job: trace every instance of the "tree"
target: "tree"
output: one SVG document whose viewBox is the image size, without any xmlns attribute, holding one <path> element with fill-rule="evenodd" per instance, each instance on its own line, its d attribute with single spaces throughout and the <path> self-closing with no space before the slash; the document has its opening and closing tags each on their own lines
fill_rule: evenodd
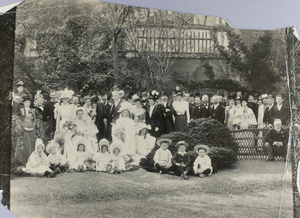
<svg viewBox="0 0 300 218">
<path fill-rule="evenodd" d="M 182 13 L 162 11 L 163 10 L 145 9 L 135 9 L 135 15 L 136 19 L 132 19 L 125 30 L 126 30 L 124 37 L 125 51 L 127 51 L 127 57 L 132 58 L 139 63 L 140 67 L 138 71 L 133 71 L 129 72 L 136 75 L 136 78 L 141 78 L 147 81 L 150 88 L 156 89 L 169 83 L 172 78 L 172 75 L 169 71 L 170 67 L 174 64 L 177 59 L 185 56 L 183 49 L 188 49 L 189 45 L 182 39 L 185 37 L 193 19 L 193 16 L 187 16 Z"/>
<path fill-rule="evenodd" d="M 274 38 L 271 34 L 266 32 L 258 37 L 250 46 L 247 46 L 240 34 L 236 33 L 233 29 L 227 29 L 226 32 L 229 46 L 225 47 L 219 44 L 215 29 L 212 33 L 216 47 L 220 54 L 220 56 L 224 58 L 232 70 L 239 72 L 242 78 L 246 81 L 249 92 L 262 93 L 268 92 L 269 93 L 278 92 L 281 88 L 283 86 L 278 84 L 284 82 L 285 78 L 283 73 L 284 65 L 283 66 L 284 61 L 283 56 L 276 55 L 273 49 L 274 47 Z M 281 43 L 275 44 L 281 49 L 284 45 L 281 39 Z M 281 50 L 276 53 L 283 52 L 283 50 Z"/>
<path fill-rule="evenodd" d="M 52 88 L 63 88 L 67 86 L 77 92 L 82 92 L 86 94 L 92 89 L 99 91 L 107 91 L 112 87 L 114 82 L 113 78 L 111 52 L 111 39 L 104 29 L 99 27 L 90 16 L 91 11 L 95 8 L 95 4 L 78 4 L 75 2 L 65 1 L 63 2 L 43 2 L 47 5 L 42 7 L 32 2 L 21 5 L 19 15 L 16 38 L 16 65 L 20 71 L 16 73 L 17 78 L 25 77 L 19 74 L 25 73 L 30 86 L 35 90 L 39 88 L 45 89 Z M 34 40 L 36 43 L 37 56 L 29 58 L 24 55 L 25 46 L 28 39 Z"/>
<path fill-rule="evenodd" d="M 213 67 L 210 65 L 208 59 L 203 65 L 203 66 L 205 69 L 204 73 L 206 77 L 210 80 L 214 80 L 215 76 L 214 74 Z"/>
</svg>

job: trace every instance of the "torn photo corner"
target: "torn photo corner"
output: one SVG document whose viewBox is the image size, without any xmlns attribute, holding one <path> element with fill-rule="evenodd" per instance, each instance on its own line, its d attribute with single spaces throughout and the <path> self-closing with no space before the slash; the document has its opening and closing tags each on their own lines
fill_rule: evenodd
<svg viewBox="0 0 300 218">
<path fill-rule="evenodd" d="M 13 87 L 5 87 L 11 93 L 11 98 L 0 96 L 11 108 L 10 121 L 11 136 L 7 142 L 5 171 L 1 169 L 1 173 L 11 169 L 10 183 L 3 183 L 10 195 L 2 200 L 10 203 L 9 208 L 17 217 L 138 217 L 142 216 L 157 217 L 194 217 L 200 214 L 204 217 L 242 217 L 246 214 L 257 218 L 263 214 L 269 217 L 292 217 L 300 212 L 292 206 L 300 203 L 293 195 L 299 196 L 299 162 L 297 130 L 299 109 L 298 95 L 300 60 L 300 41 L 296 28 L 289 27 L 272 30 L 262 30 L 238 29 L 225 18 L 102 2 L 97 0 L 56 1 L 36 0 L 26 0 L 5 11 L 0 18 L 0 26 L 9 31 L 15 30 L 9 44 L 13 50 L 11 57 L 11 78 L 0 75 Z M 13 29 L 7 21 L 5 15 L 15 22 Z M 8 60 L 7 54 L 1 52 L 1 59 Z M 179 155 L 188 159 L 176 162 Z M 161 162 L 156 158 L 163 153 Z"/>
</svg>

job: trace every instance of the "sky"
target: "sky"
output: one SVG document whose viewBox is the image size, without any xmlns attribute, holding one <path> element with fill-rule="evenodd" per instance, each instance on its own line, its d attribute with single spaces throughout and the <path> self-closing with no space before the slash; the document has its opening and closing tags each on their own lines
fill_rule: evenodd
<svg viewBox="0 0 300 218">
<path fill-rule="evenodd" d="M 206 15 L 222 17 L 226 18 L 233 27 L 244 29 L 260 29 L 271 30 L 291 26 L 295 26 L 300 34 L 300 0 L 102 0 L 103 2 L 107 2 L 123 4 L 135 6 L 146 7 L 183 12 Z M 0 0 L 0 7 L 9 4 L 18 2 L 21 0 Z"/>
</svg>

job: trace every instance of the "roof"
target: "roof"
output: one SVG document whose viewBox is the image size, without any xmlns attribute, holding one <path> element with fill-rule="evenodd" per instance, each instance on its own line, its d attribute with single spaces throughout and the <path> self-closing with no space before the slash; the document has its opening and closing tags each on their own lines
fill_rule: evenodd
<svg viewBox="0 0 300 218">
<path fill-rule="evenodd" d="M 9 11 L 13 8 L 17 6 L 18 5 L 24 1 L 20 1 L 12 4 L 11 4 L 1 7 L 0 8 L 0 14 L 3 14 Z"/>
</svg>

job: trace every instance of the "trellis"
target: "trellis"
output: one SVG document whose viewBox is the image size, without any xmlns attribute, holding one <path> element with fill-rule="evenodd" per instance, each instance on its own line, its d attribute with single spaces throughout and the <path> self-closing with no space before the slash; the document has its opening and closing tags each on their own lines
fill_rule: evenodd
<svg viewBox="0 0 300 218">
<path fill-rule="evenodd" d="M 265 137 L 269 129 L 265 128 L 266 129 L 259 129 L 253 128 L 255 129 L 247 129 L 235 130 L 231 131 L 232 137 L 233 135 L 234 140 L 238 145 L 238 150 L 237 154 L 239 160 L 248 159 L 266 159 L 268 155 L 267 151 L 264 147 L 265 141 Z M 283 159 L 283 157 L 275 157 L 275 159 Z"/>
</svg>

